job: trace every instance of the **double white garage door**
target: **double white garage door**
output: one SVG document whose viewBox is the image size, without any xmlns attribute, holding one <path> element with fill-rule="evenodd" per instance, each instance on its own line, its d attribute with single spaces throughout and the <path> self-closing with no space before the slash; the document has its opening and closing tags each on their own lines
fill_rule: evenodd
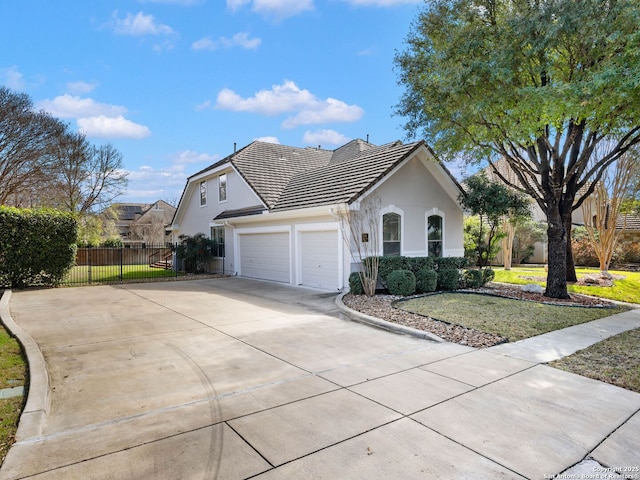
<svg viewBox="0 0 640 480">
<path fill-rule="evenodd" d="M 296 232 L 295 245 L 291 245 L 291 236 L 289 232 L 249 233 L 239 233 L 239 251 L 240 275 L 258 279 L 262 279 L 332 290 L 339 288 L 340 280 L 339 257 L 339 233 L 334 230 L 321 231 L 302 231 Z"/>
</svg>

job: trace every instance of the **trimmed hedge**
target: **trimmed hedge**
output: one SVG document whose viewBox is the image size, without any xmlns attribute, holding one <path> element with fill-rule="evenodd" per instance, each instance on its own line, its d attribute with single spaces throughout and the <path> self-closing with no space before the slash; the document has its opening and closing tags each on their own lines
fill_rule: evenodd
<svg viewBox="0 0 640 480">
<path fill-rule="evenodd" d="M 78 225 L 72 214 L 48 209 L 34 210 L 0 206 L 0 285 L 10 288 L 19 288 L 38 285 L 55 285 L 61 282 L 65 275 L 73 265 L 75 260 Z"/>
<path fill-rule="evenodd" d="M 419 293 L 429 293 L 435 291 L 437 287 L 437 273 L 434 269 L 424 268 L 415 273 L 416 281 L 416 291 Z"/>
<path fill-rule="evenodd" d="M 360 295 L 364 294 L 364 289 L 360 273 L 356 272 L 352 272 L 348 278 L 350 293 L 354 295 Z"/>
<path fill-rule="evenodd" d="M 395 295 L 407 296 L 415 293 L 416 289 L 416 277 L 412 271 L 402 269 L 404 270 L 395 270 L 388 275 L 387 279 L 388 289 L 390 294 Z"/>
<path fill-rule="evenodd" d="M 463 277 L 463 282 L 466 288 L 480 288 L 483 284 L 483 272 L 480 270 L 474 269 L 464 270 Z"/>
<path fill-rule="evenodd" d="M 437 271 L 437 289 L 440 290 L 453 291 L 459 289 L 460 279 L 461 275 L 458 269 L 452 268 L 442 268 Z"/>
</svg>

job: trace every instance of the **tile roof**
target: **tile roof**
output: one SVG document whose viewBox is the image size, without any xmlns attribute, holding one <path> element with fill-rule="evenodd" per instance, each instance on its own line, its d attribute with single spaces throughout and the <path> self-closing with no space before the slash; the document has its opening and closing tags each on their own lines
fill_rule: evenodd
<svg viewBox="0 0 640 480">
<path fill-rule="evenodd" d="M 616 229 L 636 230 L 640 230 L 640 216 L 631 214 L 620 214 L 617 219 Z"/>
<path fill-rule="evenodd" d="M 333 151 L 316 148 L 300 148 L 257 141 L 252 143 L 205 169 L 191 176 L 191 178 L 226 165 L 232 165 L 235 169 L 253 189 L 270 211 L 281 211 L 355 201 L 416 149 L 426 144 L 422 141 L 406 144 L 396 142 L 379 146 L 357 139 Z M 252 207 L 245 210 L 223 212 L 217 218 L 231 218 L 235 216 L 261 213 L 261 209 Z"/>
<path fill-rule="evenodd" d="M 405 145 L 399 144 L 391 144 L 368 149 L 359 153 L 352 157 L 325 166 L 301 173 L 293 177 L 281 194 L 272 210 L 283 210 L 341 203 L 349 203 L 355 200 L 380 180 L 422 143 L 418 142 Z"/>
</svg>

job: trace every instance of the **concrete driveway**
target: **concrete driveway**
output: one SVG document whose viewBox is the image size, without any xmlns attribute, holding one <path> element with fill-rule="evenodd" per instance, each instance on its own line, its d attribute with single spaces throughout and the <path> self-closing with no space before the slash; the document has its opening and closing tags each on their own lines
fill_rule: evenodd
<svg viewBox="0 0 640 480">
<path fill-rule="evenodd" d="M 343 319 L 334 302 L 334 295 L 237 278 L 14 292 L 9 302 L 10 322 L 30 351 L 33 382 L 17 440 L 0 471 L 0 479 L 276 479 L 547 478 L 564 471 L 592 474 L 581 478 L 611 478 L 597 469 L 626 467 L 625 478 L 640 478 L 640 394 L 500 353 L 390 333 Z M 37 350 L 41 351 L 45 363 L 38 365 Z"/>
</svg>

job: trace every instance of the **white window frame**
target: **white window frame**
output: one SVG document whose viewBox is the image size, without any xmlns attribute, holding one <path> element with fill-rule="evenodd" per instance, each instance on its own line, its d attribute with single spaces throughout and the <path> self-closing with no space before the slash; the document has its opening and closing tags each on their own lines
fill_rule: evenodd
<svg viewBox="0 0 640 480">
<path fill-rule="evenodd" d="M 404 251 L 404 243 L 405 231 L 404 233 L 405 224 L 404 211 L 394 205 L 390 205 L 380 210 L 380 225 L 379 229 L 380 247 L 380 255 L 384 255 L 384 215 L 390 213 L 396 214 L 400 216 L 400 250 L 399 255 L 402 256 Z"/>
<path fill-rule="evenodd" d="M 207 205 L 207 180 L 203 180 L 199 182 L 199 186 L 200 206 L 202 207 L 206 207 Z"/>
<path fill-rule="evenodd" d="M 425 213 L 425 227 L 424 225 L 425 239 L 426 255 L 429 256 L 429 237 L 428 233 L 429 223 L 429 217 L 434 216 L 439 216 L 442 220 L 442 234 L 441 238 L 442 248 L 442 255 L 444 256 L 445 252 L 446 238 L 445 231 L 446 233 L 446 217 L 444 212 L 436 208 L 433 208 Z"/>
<path fill-rule="evenodd" d="M 218 199 L 219 203 L 223 203 L 227 201 L 228 197 L 228 178 L 226 173 L 224 173 L 218 176 Z M 222 187 L 224 183 L 224 198 L 222 198 L 222 194 L 223 190 Z"/>
</svg>

